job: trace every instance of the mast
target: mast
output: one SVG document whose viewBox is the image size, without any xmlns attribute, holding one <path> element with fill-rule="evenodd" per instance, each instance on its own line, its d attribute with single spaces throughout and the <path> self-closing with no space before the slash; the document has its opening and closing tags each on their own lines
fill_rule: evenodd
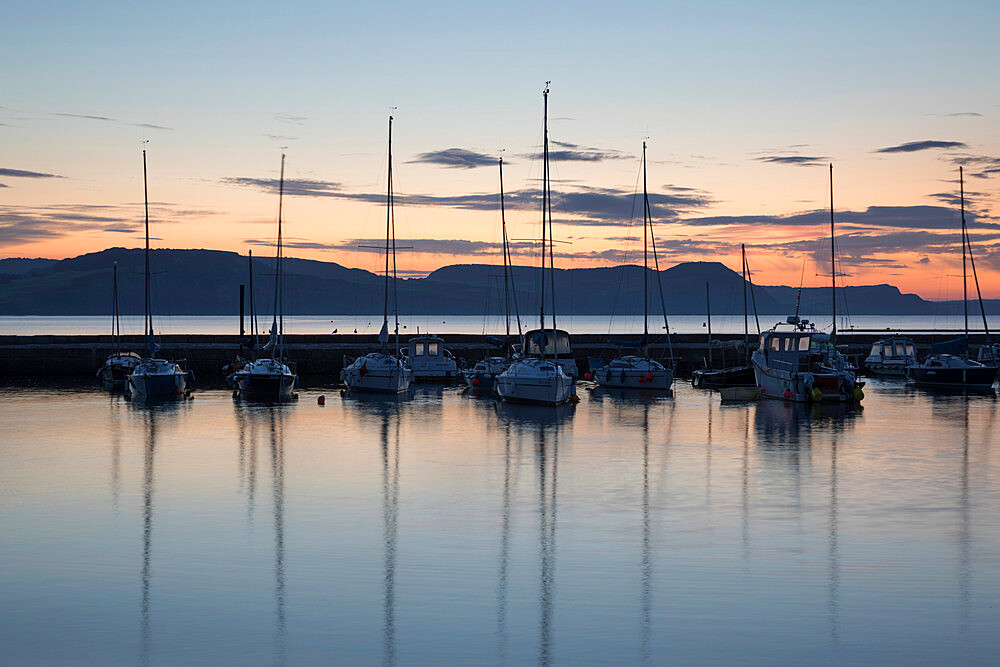
<svg viewBox="0 0 1000 667">
<path fill-rule="evenodd" d="M 114 341 L 115 355 L 119 355 L 121 350 L 120 341 L 119 300 L 118 295 L 118 275 L 117 262 L 113 262 L 113 313 L 112 334 Z"/>
<path fill-rule="evenodd" d="M 831 344 L 835 344 L 837 328 L 836 315 L 836 282 L 835 239 L 834 216 L 833 181 L 833 166 L 831 162 L 829 166 L 830 194 L 830 216 L 831 250 L 831 268 L 832 290 L 832 327 L 830 339 Z"/>
<path fill-rule="evenodd" d="M 390 254 L 391 250 L 390 245 L 390 240 L 392 216 L 392 153 L 391 149 L 392 127 L 393 118 L 390 114 L 388 121 L 388 166 L 387 189 L 387 208 L 385 254 L 384 291 L 383 330 L 387 331 L 388 319 L 389 270 Z M 382 337 L 380 333 L 380 341 L 383 354 L 386 348 L 387 340 L 381 340 Z"/>
<path fill-rule="evenodd" d="M 147 179 L 146 148 L 142 150 L 143 162 L 144 208 L 145 218 L 145 267 L 144 328 L 146 332 L 144 347 L 144 354 L 145 358 L 151 358 L 155 352 L 154 347 L 154 337 L 151 308 L 150 263 L 149 226 L 148 185 Z"/>
<path fill-rule="evenodd" d="M 712 344 L 711 321 L 710 296 L 710 283 L 706 281 L 706 301 L 707 323 L 708 345 L 708 364 L 710 368 L 714 367 L 712 359 Z"/>
<path fill-rule="evenodd" d="M 748 316 L 747 285 L 747 268 L 746 261 L 745 244 L 741 243 L 742 270 L 743 284 L 744 325 L 744 345 L 745 351 L 749 361 L 749 339 Z"/>
<path fill-rule="evenodd" d="M 975 267 L 971 244 L 971 239 L 969 236 L 964 214 L 964 184 L 962 172 L 962 168 L 960 166 L 960 176 L 961 198 L 962 209 L 961 210 L 963 226 L 965 230 L 965 243 L 967 246 L 970 265 L 973 273 L 976 289 L 987 345 L 991 347 L 990 333 L 980 289 L 977 272 Z M 996 364 L 996 361 L 991 355 L 992 363 Z"/>
<path fill-rule="evenodd" d="M 966 341 L 966 356 L 968 353 L 968 339 L 969 333 L 968 310 L 967 283 L 966 254 L 967 231 L 964 210 L 964 186 L 963 167 L 960 165 L 960 198 L 962 249 L 963 283 L 963 299 L 964 325 Z"/>
<path fill-rule="evenodd" d="M 543 162 L 542 185 L 542 208 L 541 231 L 541 275 L 539 304 L 540 308 L 540 329 L 544 334 L 545 324 L 544 302 L 545 298 L 545 269 L 546 247 L 546 218 L 548 195 L 548 137 L 547 114 L 547 101 L 549 90 L 549 82 L 546 82 L 546 86 L 543 92 Z M 544 358 L 544 345 L 541 353 Z"/>
<path fill-rule="evenodd" d="M 252 255 L 252 249 L 248 251 L 249 277 L 249 300 L 250 322 L 251 354 L 251 358 L 255 361 L 258 342 L 258 330 L 255 303 L 254 290 L 254 281 Z"/>
<path fill-rule="evenodd" d="M 277 348 L 278 352 L 276 358 L 283 359 L 283 319 L 282 240 L 282 215 L 283 193 L 283 182 L 285 154 L 282 154 L 279 182 L 279 200 L 275 279 L 274 300 L 272 331 L 277 331 Z"/>
<path fill-rule="evenodd" d="M 648 357 L 648 251 L 647 247 L 648 229 L 650 222 L 647 214 L 649 209 L 648 202 L 646 156 L 646 142 L 644 139 L 642 147 L 643 189 L 643 258 L 644 262 L 643 267 L 643 307 L 644 327 L 642 353 L 643 357 Z"/>
<path fill-rule="evenodd" d="M 510 343 L 510 303 L 509 282 L 506 227 L 505 222 L 504 201 L 503 178 L 502 167 L 503 161 L 501 156 L 498 161 L 499 169 L 500 205 L 502 232 L 502 249 L 504 265 L 504 288 L 505 310 L 506 336 L 505 349 Z"/>
<path fill-rule="evenodd" d="M 551 206 L 551 176 L 549 162 L 549 144 L 547 122 L 547 105 L 548 83 L 547 81 L 545 94 L 546 98 L 545 121 L 545 173 L 547 184 L 545 205 L 548 218 L 548 236 L 551 302 L 551 314 L 553 337 L 553 355 L 557 357 L 558 351 L 556 339 L 556 315 L 554 259 L 554 241 Z"/>
</svg>

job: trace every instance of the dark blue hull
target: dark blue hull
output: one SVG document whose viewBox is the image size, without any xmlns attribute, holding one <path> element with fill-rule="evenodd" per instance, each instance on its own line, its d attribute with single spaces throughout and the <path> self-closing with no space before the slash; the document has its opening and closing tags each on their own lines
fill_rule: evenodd
<svg viewBox="0 0 1000 667">
<path fill-rule="evenodd" d="M 251 374 L 237 377 L 236 384 L 241 396 L 253 400 L 289 400 L 292 396 L 296 378 L 292 376 L 282 375 L 268 375 Z"/>
<path fill-rule="evenodd" d="M 997 378 L 998 369 L 993 367 L 946 368 L 915 366 L 907 368 L 908 377 L 918 384 L 931 386 L 952 387 L 991 388 Z"/>
</svg>

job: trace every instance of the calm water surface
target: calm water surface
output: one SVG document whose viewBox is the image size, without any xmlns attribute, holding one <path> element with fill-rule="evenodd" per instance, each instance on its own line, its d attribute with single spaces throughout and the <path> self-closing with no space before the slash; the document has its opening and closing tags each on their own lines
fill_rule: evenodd
<svg viewBox="0 0 1000 667">
<path fill-rule="evenodd" d="M 5 664 L 542 663 L 996 663 L 1000 642 L 1000 454 L 996 444 L 1000 413 L 996 397 L 932 395 L 897 384 L 872 382 L 863 411 L 811 410 L 775 402 L 729 405 L 680 383 L 674 397 L 582 390 L 580 405 L 554 409 L 501 405 L 448 388 L 422 388 L 400 401 L 327 393 L 326 406 L 317 406 L 317 391 L 303 391 L 298 403 L 270 407 L 234 401 L 227 392 L 202 391 L 191 401 L 144 408 L 88 389 L 3 389 L 0 400 L 0 653 Z"/>
</svg>

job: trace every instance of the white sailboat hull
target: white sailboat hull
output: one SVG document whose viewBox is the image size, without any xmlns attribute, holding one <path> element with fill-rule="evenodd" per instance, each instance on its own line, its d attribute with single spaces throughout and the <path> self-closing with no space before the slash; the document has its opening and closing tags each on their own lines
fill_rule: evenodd
<svg viewBox="0 0 1000 667">
<path fill-rule="evenodd" d="M 132 399 L 140 401 L 183 397 L 188 391 L 188 374 L 175 364 L 165 362 L 152 369 L 148 369 L 146 364 L 140 365 L 127 379 L 127 389 Z"/>
<path fill-rule="evenodd" d="M 398 394 L 408 390 L 412 381 L 412 371 L 404 366 L 401 361 L 394 357 L 380 353 L 371 353 L 355 360 L 344 368 L 341 373 L 341 379 L 351 391 Z"/>
<path fill-rule="evenodd" d="M 494 380 L 494 389 L 501 398 L 507 401 L 551 405 L 560 405 L 570 400 L 575 394 L 574 381 L 562 371 L 558 365 L 534 359 L 515 362 Z"/>
</svg>

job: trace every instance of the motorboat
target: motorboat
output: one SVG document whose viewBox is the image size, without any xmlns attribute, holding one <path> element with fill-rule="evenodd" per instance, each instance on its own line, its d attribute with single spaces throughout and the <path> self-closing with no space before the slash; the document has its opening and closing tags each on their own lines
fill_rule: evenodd
<svg viewBox="0 0 1000 667">
<path fill-rule="evenodd" d="M 492 356 L 480 360 L 470 369 L 465 369 L 462 374 L 465 381 L 470 387 L 482 389 L 493 389 L 495 378 L 507 368 L 512 363 L 512 359 L 508 357 Z"/>
<path fill-rule="evenodd" d="M 413 381 L 444 381 L 449 382 L 459 377 L 458 365 L 453 355 L 444 346 L 444 340 L 436 336 L 415 336 L 409 340 L 408 346 L 399 351 L 404 355 L 405 364 L 412 373 Z"/>
<path fill-rule="evenodd" d="M 857 380 L 855 371 L 841 351 L 832 343 L 830 334 L 818 330 L 809 321 L 790 316 L 785 323 L 779 323 L 761 334 L 759 348 L 753 352 L 751 359 L 754 367 L 756 383 L 763 397 L 798 402 L 825 402 L 858 403 L 864 398 L 863 382 Z"/>
<path fill-rule="evenodd" d="M 900 336 L 890 336 L 874 343 L 869 354 L 864 361 L 864 367 L 874 375 L 894 377 L 906 377 L 906 368 L 917 364 L 917 360 L 914 343 L 912 339 Z"/>
<path fill-rule="evenodd" d="M 994 365 L 986 365 L 977 361 L 956 355 L 944 353 L 929 355 L 920 365 L 912 365 L 906 368 L 907 377 L 917 383 L 923 385 L 946 387 L 991 388 L 998 377 L 998 368 Z"/>
</svg>

